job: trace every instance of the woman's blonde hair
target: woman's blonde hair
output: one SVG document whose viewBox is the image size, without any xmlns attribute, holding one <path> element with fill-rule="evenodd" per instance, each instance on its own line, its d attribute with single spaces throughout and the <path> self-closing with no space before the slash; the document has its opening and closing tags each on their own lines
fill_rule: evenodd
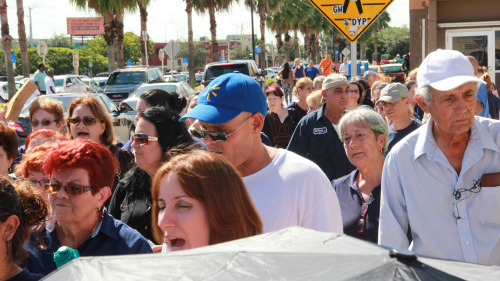
<svg viewBox="0 0 500 281">
<path fill-rule="evenodd" d="M 307 84 L 311 83 L 311 84 L 313 83 L 311 79 L 308 77 L 302 77 L 304 78 L 300 78 L 296 83 L 293 91 L 294 91 L 295 94 L 298 94 L 298 89 L 300 88 L 301 90 L 304 89 Z"/>
<path fill-rule="evenodd" d="M 325 102 L 323 99 L 322 92 L 322 90 L 315 90 L 317 91 L 313 91 L 306 99 L 306 101 L 309 106 L 313 105 L 317 105 L 321 107 Z"/>
</svg>

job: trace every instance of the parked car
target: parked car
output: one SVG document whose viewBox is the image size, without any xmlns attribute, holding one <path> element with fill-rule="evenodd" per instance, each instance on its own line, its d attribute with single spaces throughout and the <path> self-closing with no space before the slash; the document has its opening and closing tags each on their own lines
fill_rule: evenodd
<svg viewBox="0 0 500 281">
<path fill-rule="evenodd" d="M 196 73 L 195 75 L 196 83 L 197 85 L 195 86 L 199 86 L 201 84 L 203 76 L 203 73 Z"/>
<path fill-rule="evenodd" d="M 278 76 L 279 71 L 279 67 L 268 67 L 270 68 L 266 68 L 267 74 L 266 73 L 266 78 L 276 79 Z"/>
<path fill-rule="evenodd" d="M 8 100 L 8 82 L 0 82 L 0 102 L 3 103 L 7 102 Z M 18 82 L 15 82 L 16 92 L 23 86 L 23 84 Z"/>
<path fill-rule="evenodd" d="M 392 64 L 389 64 L 381 65 L 381 68 L 383 73 L 391 78 L 391 82 L 395 82 L 404 83 L 405 81 L 405 73 L 403 70 L 402 64 L 400 63 L 396 63 Z"/>
<path fill-rule="evenodd" d="M 86 88 L 90 91 L 88 92 L 96 93 L 101 88 L 98 83 L 96 79 L 84 78 L 83 77 L 82 82 L 88 87 Z"/>
<path fill-rule="evenodd" d="M 116 103 L 118 103 L 128 98 L 130 93 L 136 90 L 141 85 L 147 83 L 164 82 L 164 77 L 160 70 L 157 68 L 142 66 L 136 66 L 134 67 L 129 67 L 116 70 L 110 75 L 104 87 L 99 91 L 106 95 Z"/>
<path fill-rule="evenodd" d="M 211 81 L 220 76 L 227 73 L 232 73 L 236 71 L 243 74 L 248 75 L 254 78 L 261 86 L 263 90 L 267 87 L 266 83 L 264 78 L 267 73 L 267 70 L 259 71 L 255 61 L 251 60 L 233 60 L 235 61 L 217 62 L 211 63 L 206 65 L 203 75 L 202 84 L 202 88 L 206 87 Z"/>
<path fill-rule="evenodd" d="M 189 74 L 181 73 L 173 75 L 178 78 L 180 82 L 182 82 L 188 84 L 189 84 Z"/>
<path fill-rule="evenodd" d="M 178 78 L 174 75 L 170 74 L 166 74 L 165 76 L 164 74 L 164 78 L 166 82 L 180 82 L 179 78 Z"/>
<path fill-rule="evenodd" d="M 74 75 L 56 75 L 58 76 L 54 76 L 54 81 L 56 93 L 87 93 L 89 90 L 86 85 L 78 76 Z"/>
<path fill-rule="evenodd" d="M 107 78 L 109 77 L 109 73 L 107 72 L 102 72 L 104 73 L 99 73 L 94 76 L 97 77 L 103 77 Z"/>
<path fill-rule="evenodd" d="M 95 97 L 105 106 L 112 118 L 113 122 L 113 129 L 115 134 L 120 141 L 125 142 L 129 139 L 133 123 L 123 112 L 119 110 L 118 106 L 105 95 L 97 93 L 90 94 Z M 25 104 L 21 111 L 19 118 L 17 123 L 10 123 L 9 125 L 17 134 L 20 145 L 24 144 L 27 136 L 33 131 L 29 123 L 29 108 L 31 105 L 31 101 L 30 103 Z M 63 93 L 61 94 L 56 94 L 50 95 L 50 98 L 56 99 L 62 103 L 65 117 L 67 113 L 69 104 L 72 100 L 81 96 L 81 94 L 71 93 Z"/>
</svg>

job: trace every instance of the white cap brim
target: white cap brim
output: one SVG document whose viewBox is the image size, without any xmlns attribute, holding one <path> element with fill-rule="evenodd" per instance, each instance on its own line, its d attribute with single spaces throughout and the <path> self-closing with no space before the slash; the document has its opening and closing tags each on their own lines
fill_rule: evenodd
<svg viewBox="0 0 500 281">
<path fill-rule="evenodd" d="M 467 75 L 468 76 L 455 76 L 451 77 L 432 83 L 429 84 L 431 87 L 439 91 L 449 91 L 459 87 L 465 84 L 470 82 L 486 84 L 483 80 L 476 77 Z"/>
</svg>

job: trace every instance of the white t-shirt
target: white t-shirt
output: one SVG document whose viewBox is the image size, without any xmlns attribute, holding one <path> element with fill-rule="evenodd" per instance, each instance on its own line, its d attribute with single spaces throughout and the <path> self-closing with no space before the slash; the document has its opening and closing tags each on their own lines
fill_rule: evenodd
<svg viewBox="0 0 500 281">
<path fill-rule="evenodd" d="M 342 63 L 340 66 L 339 70 L 341 74 L 347 74 L 349 70 L 349 68 L 348 64 Z"/>
<path fill-rule="evenodd" d="M 46 92 L 47 96 L 49 94 L 55 94 L 55 92 L 52 92 L 50 89 L 51 86 L 52 88 L 52 89 L 56 90 L 55 88 L 54 81 L 50 76 L 46 76 L 44 82 L 45 80 Z"/>
<path fill-rule="evenodd" d="M 327 177 L 318 166 L 309 160 L 287 150 L 281 148 L 271 163 L 256 173 L 242 178 L 262 219 L 264 232 L 269 232 L 296 225 L 316 230 L 343 234 L 343 227 L 339 203 L 336 194 Z"/>
</svg>

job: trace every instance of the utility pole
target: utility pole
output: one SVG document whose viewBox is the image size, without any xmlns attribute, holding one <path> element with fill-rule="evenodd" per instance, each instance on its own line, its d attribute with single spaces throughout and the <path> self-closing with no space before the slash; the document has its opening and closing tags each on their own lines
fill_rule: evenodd
<svg viewBox="0 0 500 281">
<path fill-rule="evenodd" d="M 31 13 L 32 7 L 28 7 L 29 9 L 30 26 L 30 47 L 33 48 L 33 40 L 32 25 L 32 18 Z"/>
</svg>

